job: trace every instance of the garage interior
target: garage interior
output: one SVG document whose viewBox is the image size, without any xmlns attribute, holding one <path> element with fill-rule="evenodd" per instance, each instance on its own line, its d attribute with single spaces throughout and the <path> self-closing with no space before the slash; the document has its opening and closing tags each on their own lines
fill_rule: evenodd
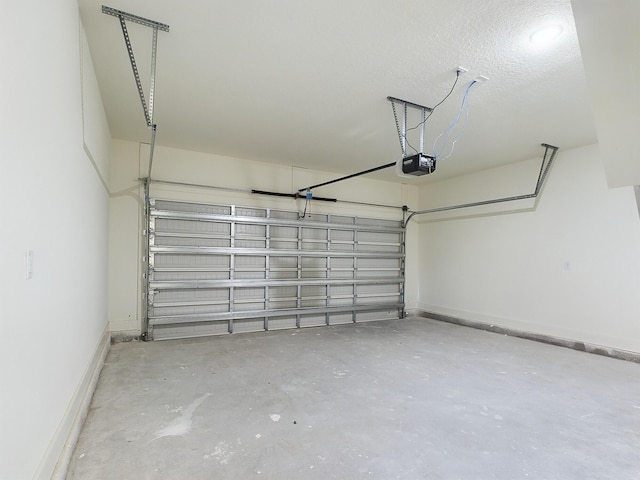
<svg viewBox="0 0 640 480">
<path fill-rule="evenodd" d="M 194 2 L 62 0 L 2 6 L 2 129 L 0 186 L 8 235 L 1 236 L 3 328 L 0 479 L 213 478 L 638 478 L 640 471 L 640 164 L 635 143 L 640 107 L 640 5 L 631 0 L 515 1 L 293 2 Z"/>
</svg>

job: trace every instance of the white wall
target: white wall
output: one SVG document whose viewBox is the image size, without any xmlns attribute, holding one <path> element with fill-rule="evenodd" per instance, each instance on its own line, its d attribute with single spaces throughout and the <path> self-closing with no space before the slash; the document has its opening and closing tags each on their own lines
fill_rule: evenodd
<svg viewBox="0 0 640 480">
<path fill-rule="evenodd" d="M 541 333 L 640 353 L 640 221 L 633 187 L 608 188 L 597 145 L 593 145 L 560 152 L 535 210 L 531 201 L 482 209 L 471 209 L 437 217 L 426 215 L 420 218 L 420 309 L 535 333 Z M 421 208 L 485 199 L 533 191 L 537 174 L 535 167 L 539 160 L 525 162 L 431 185 L 421 192 Z M 529 173 L 530 186 L 522 188 Z"/>
<path fill-rule="evenodd" d="M 77 4 L 74 0 L 3 3 L 0 15 L 0 102 L 0 198 L 3 211 L 0 248 L 0 323 L 2 330 L 0 345 L 0 479 L 50 478 L 70 429 L 81 388 L 87 377 L 87 371 L 105 337 L 106 317 L 106 273 L 108 194 L 99 166 L 108 164 L 108 152 L 98 145 L 109 146 L 109 133 L 105 126 L 96 89 L 87 89 L 85 99 L 93 105 L 84 124 L 82 77 L 91 86 L 92 71 L 83 44 Z M 33 251 L 33 278 L 26 280 L 25 253 L 28 249 Z"/>
<path fill-rule="evenodd" d="M 640 129 L 640 89 L 638 79 L 640 75 L 640 34 L 640 3 L 636 0 L 620 0 L 613 2 L 598 0 L 571 0 L 592 108 L 600 146 L 603 154 L 602 159 L 609 186 L 614 187 L 636 185 L 640 184 L 640 152 L 637 146 L 637 133 Z"/>
<path fill-rule="evenodd" d="M 141 239 L 140 235 L 143 229 L 142 210 L 144 202 L 141 184 L 136 180 L 140 177 L 139 168 L 139 144 L 114 139 L 111 150 L 111 193 L 109 213 L 109 254 L 108 277 L 108 318 L 110 331 L 131 335 L 138 335 L 140 331 L 142 258 Z"/>
<path fill-rule="evenodd" d="M 142 240 L 139 234 L 144 228 L 141 217 L 142 193 L 137 178 L 148 175 L 148 146 L 114 140 L 112 150 L 112 191 L 110 224 L 109 305 L 109 318 L 111 331 L 134 335 L 140 332 L 141 317 L 140 313 Z M 156 179 L 219 186 L 243 190 L 256 189 L 288 193 L 313 184 L 336 178 L 335 174 L 174 149 L 157 146 L 155 150 L 152 177 Z M 360 177 L 314 190 L 314 195 L 356 202 L 369 202 L 378 204 L 417 207 L 417 187 Z M 305 201 L 248 194 L 242 192 L 181 187 L 153 184 L 151 196 L 204 202 L 302 211 Z M 311 202 L 310 211 L 320 213 L 335 213 L 365 217 L 402 219 L 401 210 L 342 203 L 315 202 Z M 407 237 L 408 261 L 406 272 L 406 308 L 415 308 L 417 304 L 418 274 L 415 253 L 418 231 L 413 229 Z"/>
</svg>

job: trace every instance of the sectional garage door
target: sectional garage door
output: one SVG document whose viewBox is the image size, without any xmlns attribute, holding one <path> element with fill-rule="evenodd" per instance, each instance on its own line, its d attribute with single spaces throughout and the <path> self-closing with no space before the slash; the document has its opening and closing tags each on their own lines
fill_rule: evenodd
<svg viewBox="0 0 640 480">
<path fill-rule="evenodd" d="M 221 206 L 151 199 L 148 232 L 147 318 L 149 339 L 181 338 L 194 336 L 315 326 L 402 317 L 404 310 L 404 231 L 402 221 L 371 219 L 337 215 L 313 215 L 300 219 L 298 212 L 231 206 Z"/>
</svg>

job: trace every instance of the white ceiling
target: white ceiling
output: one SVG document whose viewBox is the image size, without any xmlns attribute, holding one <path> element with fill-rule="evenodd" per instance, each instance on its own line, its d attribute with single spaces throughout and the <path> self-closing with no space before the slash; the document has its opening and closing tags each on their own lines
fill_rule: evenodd
<svg viewBox="0 0 640 480">
<path fill-rule="evenodd" d="M 158 126 L 157 145 L 347 174 L 395 161 L 402 155 L 388 95 L 428 106 L 436 105 L 452 87 L 457 65 L 468 68 L 450 98 L 438 108 L 427 123 L 427 154 L 435 137 L 454 120 L 468 82 L 483 74 L 491 80 L 471 89 L 469 122 L 451 157 L 439 163 L 436 173 L 413 180 L 397 177 L 392 168 L 372 175 L 386 180 L 421 183 L 542 155 L 542 141 L 565 149 L 597 141 L 570 0 L 326 0 L 319 2 L 295 0 L 187 0 L 111 0 L 108 6 L 170 25 L 170 33 L 159 32 L 154 121 Z M 117 18 L 100 13 L 102 1 L 78 0 L 113 138 L 149 142 L 149 137 Z M 147 95 L 150 75 L 151 29 L 128 22 L 128 28 Z M 528 39 L 535 29 L 548 24 L 561 24 L 564 33 L 548 49 L 536 47 Z"/>
</svg>

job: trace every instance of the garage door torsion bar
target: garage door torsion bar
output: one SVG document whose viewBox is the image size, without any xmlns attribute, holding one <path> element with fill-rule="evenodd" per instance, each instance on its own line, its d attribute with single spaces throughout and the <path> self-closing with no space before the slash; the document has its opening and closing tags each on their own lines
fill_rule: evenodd
<svg viewBox="0 0 640 480">
<path fill-rule="evenodd" d="M 404 224 L 405 228 L 409 222 L 415 215 L 419 215 L 453 210 L 472 207 L 508 202 L 526 199 L 536 198 L 540 192 L 559 148 L 542 142 L 541 146 L 545 147 L 545 151 L 539 173 L 538 178 L 534 192 L 530 194 L 520 195 L 476 202 L 416 211 L 410 214 Z"/>
<path fill-rule="evenodd" d="M 304 199 L 307 197 L 299 193 L 294 193 L 294 194 L 275 192 L 265 191 L 252 189 L 250 193 L 255 194 L 270 196 L 274 196 L 291 198 L 296 199 Z M 314 195 L 313 199 L 320 201 L 331 202 L 336 203 L 338 200 L 334 198 L 322 197 L 315 197 Z"/>
<path fill-rule="evenodd" d="M 156 69 L 157 47 L 157 39 L 158 29 L 169 33 L 169 26 L 165 24 L 151 20 L 109 7 L 102 5 L 102 13 L 115 16 L 119 19 L 127 51 L 131 65 L 136 85 L 142 106 L 147 127 L 151 129 L 151 139 L 148 178 L 151 178 L 156 132 L 157 127 L 153 122 L 154 98 Z M 152 28 L 153 33 L 152 37 L 151 68 L 149 100 L 148 106 L 146 101 L 132 46 L 130 40 L 126 24 L 126 20 L 145 26 Z"/>
</svg>

